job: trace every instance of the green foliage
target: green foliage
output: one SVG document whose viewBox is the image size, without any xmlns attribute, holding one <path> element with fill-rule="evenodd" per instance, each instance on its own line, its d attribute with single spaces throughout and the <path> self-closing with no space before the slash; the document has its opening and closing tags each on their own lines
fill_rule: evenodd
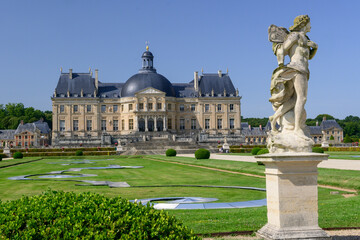
<svg viewBox="0 0 360 240">
<path fill-rule="evenodd" d="M 2 161 L 2 155 L 0 153 L 0 161 Z"/>
<path fill-rule="evenodd" d="M 320 147 L 313 147 L 312 150 L 312 152 L 319 153 L 324 153 L 324 150 Z"/>
<path fill-rule="evenodd" d="M 210 157 L 210 151 L 206 149 L 201 148 L 199 149 L 195 152 L 195 158 L 198 159 L 209 159 Z"/>
<path fill-rule="evenodd" d="M 255 147 L 251 150 L 251 154 L 253 155 L 257 155 L 257 153 L 262 149 L 259 147 Z"/>
<path fill-rule="evenodd" d="M 263 148 L 259 150 L 256 155 L 260 155 L 269 153 L 269 150 L 267 148 Z"/>
<path fill-rule="evenodd" d="M 253 127 L 258 127 L 259 125 L 266 126 L 266 125 L 269 120 L 270 119 L 266 117 L 262 118 L 243 118 L 241 115 L 241 122 L 246 122 Z"/>
<path fill-rule="evenodd" d="M 332 134 L 330 137 L 330 140 L 334 140 L 334 136 Z"/>
<path fill-rule="evenodd" d="M 167 149 L 166 154 L 166 156 L 176 156 L 177 153 L 176 150 L 172 149 Z"/>
<path fill-rule="evenodd" d="M 84 155 L 82 150 L 77 150 L 75 154 L 77 156 L 83 156 Z"/>
<path fill-rule="evenodd" d="M 48 191 L 43 194 L 31 197 L 23 197 L 18 200 L 0 203 L 0 235 L 5 238 L 18 239 L 133 239 L 198 239 L 192 231 L 176 220 L 174 216 L 169 216 L 166 212 L 156 210 L 149 206 L 133 203 L 119 197 L 109 198 L 102 195 L 91 193 L 86 193 L 76 194 L 72 192 L 62 192 Z"/>
<path fill-rule="evenodd" d="M 352 141 L 351 137 L 347 134 L 346 135 L 344 139 L 344 143 L 351 143 Z"/>
<path fill-rule="evenodd" d="M 13 155 L 13 158 L 16 159 L 22 159 L 23 157 L 23 153 L 19 152 L 15 152 Z"/>
</svg>

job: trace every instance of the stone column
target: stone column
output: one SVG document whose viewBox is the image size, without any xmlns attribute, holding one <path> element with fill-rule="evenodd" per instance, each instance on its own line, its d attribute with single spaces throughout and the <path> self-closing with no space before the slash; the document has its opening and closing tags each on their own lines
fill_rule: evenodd
<svg viewBox="0 0 360 240">
<path fill-rule="evenodd" d="M 267 204 L 267 213 L 268 223 L 256 233 L 257 235 L 265 239 L 331 239 L 318 225 L 318 212 L 317 165 L 322 161 L 328 158 L 328 154 L 304 153 L 275 153 L 257 156 L 257 160 L 265 164 Z"/>
<path fill-rule="evenodd" d="M 157 131 L 157 118 L 155 115 L 154 120 L 154 131 Z M 155 103 L 155 105 L 156 105 L 156 104 Z"/>
<path fill-rule="evenodd" d="M 133 126 L 135 131 L 138 132 L 139 131 L 138 126 L 138 117 L 137 114 L 134 118 L 134 126 Z"/>
<path fill-rule="evenodd" d="M 167 131 L 167 119 L 165 115 L 163 118 L 163 131 Z"/>
<path fill-rule="evenodd" d="M 148 132 L 148 116 L 145 116 L 145 132 Z"/>
</svg>

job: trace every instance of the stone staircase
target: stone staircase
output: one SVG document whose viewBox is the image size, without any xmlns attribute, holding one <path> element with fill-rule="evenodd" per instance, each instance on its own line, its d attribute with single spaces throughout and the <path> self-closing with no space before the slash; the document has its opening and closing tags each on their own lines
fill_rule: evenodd
<svg viewBox="0 0 360 240">
<path fill-rule="evenodd" d="M 145 141 L 129 143 L 123 147 L 125 151 L 120 154 L 123 155 L 150 155 L 165 154 L 166 150 L 170 148 L 177 150 L 177 154 L 192 154 L 200 148 L 208 149 L 211 153 L 218 152 L 217 145 L 211 144 L 203 144 L 184 142 L 177 142 L 168 140 L 158 139 L 155 140 L 153 139 L 149 141 Z"/>
</svg>

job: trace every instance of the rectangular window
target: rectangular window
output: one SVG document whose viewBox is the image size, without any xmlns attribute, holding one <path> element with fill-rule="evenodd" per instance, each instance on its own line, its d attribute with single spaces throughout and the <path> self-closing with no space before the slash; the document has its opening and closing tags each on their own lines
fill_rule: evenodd
<svg viewBox="0 0 360 240">
<path fill-rule="evenodd" d="M 133 122 L 133 119 L 129 119 L 129 130 L 133 130 L 133 124 L 134 126 Z"/>
<path fill-rule="evenodd" d="M 101 105 L 101 111 L 102 113 L 106 112 L 106 105 Z"/>
<path fill-rule="evenodd" d="M 217 129 L 222 129 L 222 119 L 218 118 L 220 119 L 217 119 Z"/>
<path fill-rule="evenodd" d="M 60 131 L 65 131 L 65 120 L 60 120 Z"/>
<path fill-rule="evenodd" d="M 118 112 L 118 105 L 113 105 L 113 110 L 114 114 L 116 112 Z"/>
<path fill-rule="evenodd" d="M 191 119 L 191 129 L 196 129 L 196 119 Z"/>
<path fill-rule="evenodd" d="M 168 110 L 171 110 L 171 106 L 172 106 L 169 102 L 168 106 Z"/>
<path fill-rule="evenodd" d="M 114 131 L 118 131 L 118 120 L 113 120 L 113 129 Z"/>
<path fill-rule="evenodd" d="M 191 104 L 191 111 L 195 111 L 195 104 Z"/>
<path fill-rule="evenodd" d="M 129 111 L 133 110 L 133 104 L 129 104 Z"/>
<path fill-rule="evenodd" d="M 88 113 L 91 112 L 91 105 L 87 105 L 86 109 Z"/>
<path fill-rule="evenodd" d="M 63 113 L 64 111 L 64 105 L 60 105 L 60 113 Z"/>
<path fill-rule="evenodd" d="M 73 107 L 73 111 L 74 113 L 78 112 L 78 105 L 74 105 Z"/>
<path fill-rule="evenodd" d="M 122 130 L 125 130 L 125 120 L 122 120 Z"/>
<path fill-rule="evenodd" d="M 205 112 L 209 112 L 209 104 L 205 104 Z"/>
<path fill-rule="evenodd" d="M 29 136 L 25 135 L 25 139 L 29 138 L 27 137 Z"/>
<path fill-rule="evenodd" d="M 142 110 L 144 109 L 144 104 L 143 103 L 139 103 L 139 109 Z"/>
<path fill-rule="evenodd" d="M 124 105 L 121 105 L 121 112 L 125 111 L 124 110 Z"/>
<path fill-rule="evenodd" d="M 19 140 L 21 140 L 21 136 L 19 136 Z"/>
<path fill-rule="evenodd" d="M 73 120 L 73 131 L 78 131 L 78 120 Z"/>
<path fill-rule="evenodd" d="M 217 104 L 217 111 L 221 111 L 222 105 L 221 104 Z"/>
<path fill-rule="evenodd" d="M 234 129 L 234 120 L 232 117 L 230 120 L 230 124 L 228 125 L 230 125 L 230 129 Z"/>
<path fill-rule="evenodd" d="M 157 109 L 160 110 L 162 109 L 162 103 L 157 103 Z"/>
<path fill-rule="evenodd" d="M 92 129 L 92 120 L 86 120 L 86 127 L 87 131 L 91 131 Z"/>
<path fill-rule="evenodd" d="M 27 147 L 28 146 L 28 142 L 25 142 L 25 146 Z"/>
<path fill-rule="evenodd" d="M 102 131 L 106 131 L 106 120 L 101 120 L 101 129 Z"/>
<path fill-rule="evenodd" d="M 153 109 L 153 103 L 148 103 L 148 109 L 151 110 Z"/>
<path fill-rule="evenodd" d="M 180 119 L 180 130 L 184 130 L 185 128 L 185 119 Z"/>
<path fill-rule="evenodd" d="M 180 106 L 180 111 L 184 111 L 184 105 L 182 103 Z"/>
<path fill-rule="evenodd" d="M 168 119 L 168 129 L 172 129 L 172 119 L 170 119 L 172 118 Z"/>
<path fill-rule="evenodd" d="M 205 119 L 205 129 L 209 129 L 210 127 L 210 119 Z"/>
<path fill-rule="evenodd" d="M 230 104 L 229 109 L 230 107 L 230 111 L 234 111 L 234 104 Z"/>
</svg>

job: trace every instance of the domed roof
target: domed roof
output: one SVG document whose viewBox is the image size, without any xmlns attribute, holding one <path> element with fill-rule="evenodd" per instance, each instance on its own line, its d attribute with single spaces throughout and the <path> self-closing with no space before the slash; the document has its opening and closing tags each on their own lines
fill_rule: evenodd
<svg viewBox="0 0 360 240">
<path fill-rule="evenodd" d="M 166 78 L 160 74 L 158 74 L 155 72 L 147 71 L 149 72 L 141 72 L 137 74 L 134 75 L 127 80 L 122 89 L 121 93 L 121 97 L 127 97 L 134 96 L 135 93 L 142 90 L 147 88 L 150 87 L 157 89 L 166 93 L 166 96 L 170 96 L 175 97 L 175 91 L 170 81 Z"/>
<path fill-rule="evenodd" d="M 145 51 L 142 55 L 142 57 L 153 57 L 153 54 L 149 51 Z"/>
</svg>

